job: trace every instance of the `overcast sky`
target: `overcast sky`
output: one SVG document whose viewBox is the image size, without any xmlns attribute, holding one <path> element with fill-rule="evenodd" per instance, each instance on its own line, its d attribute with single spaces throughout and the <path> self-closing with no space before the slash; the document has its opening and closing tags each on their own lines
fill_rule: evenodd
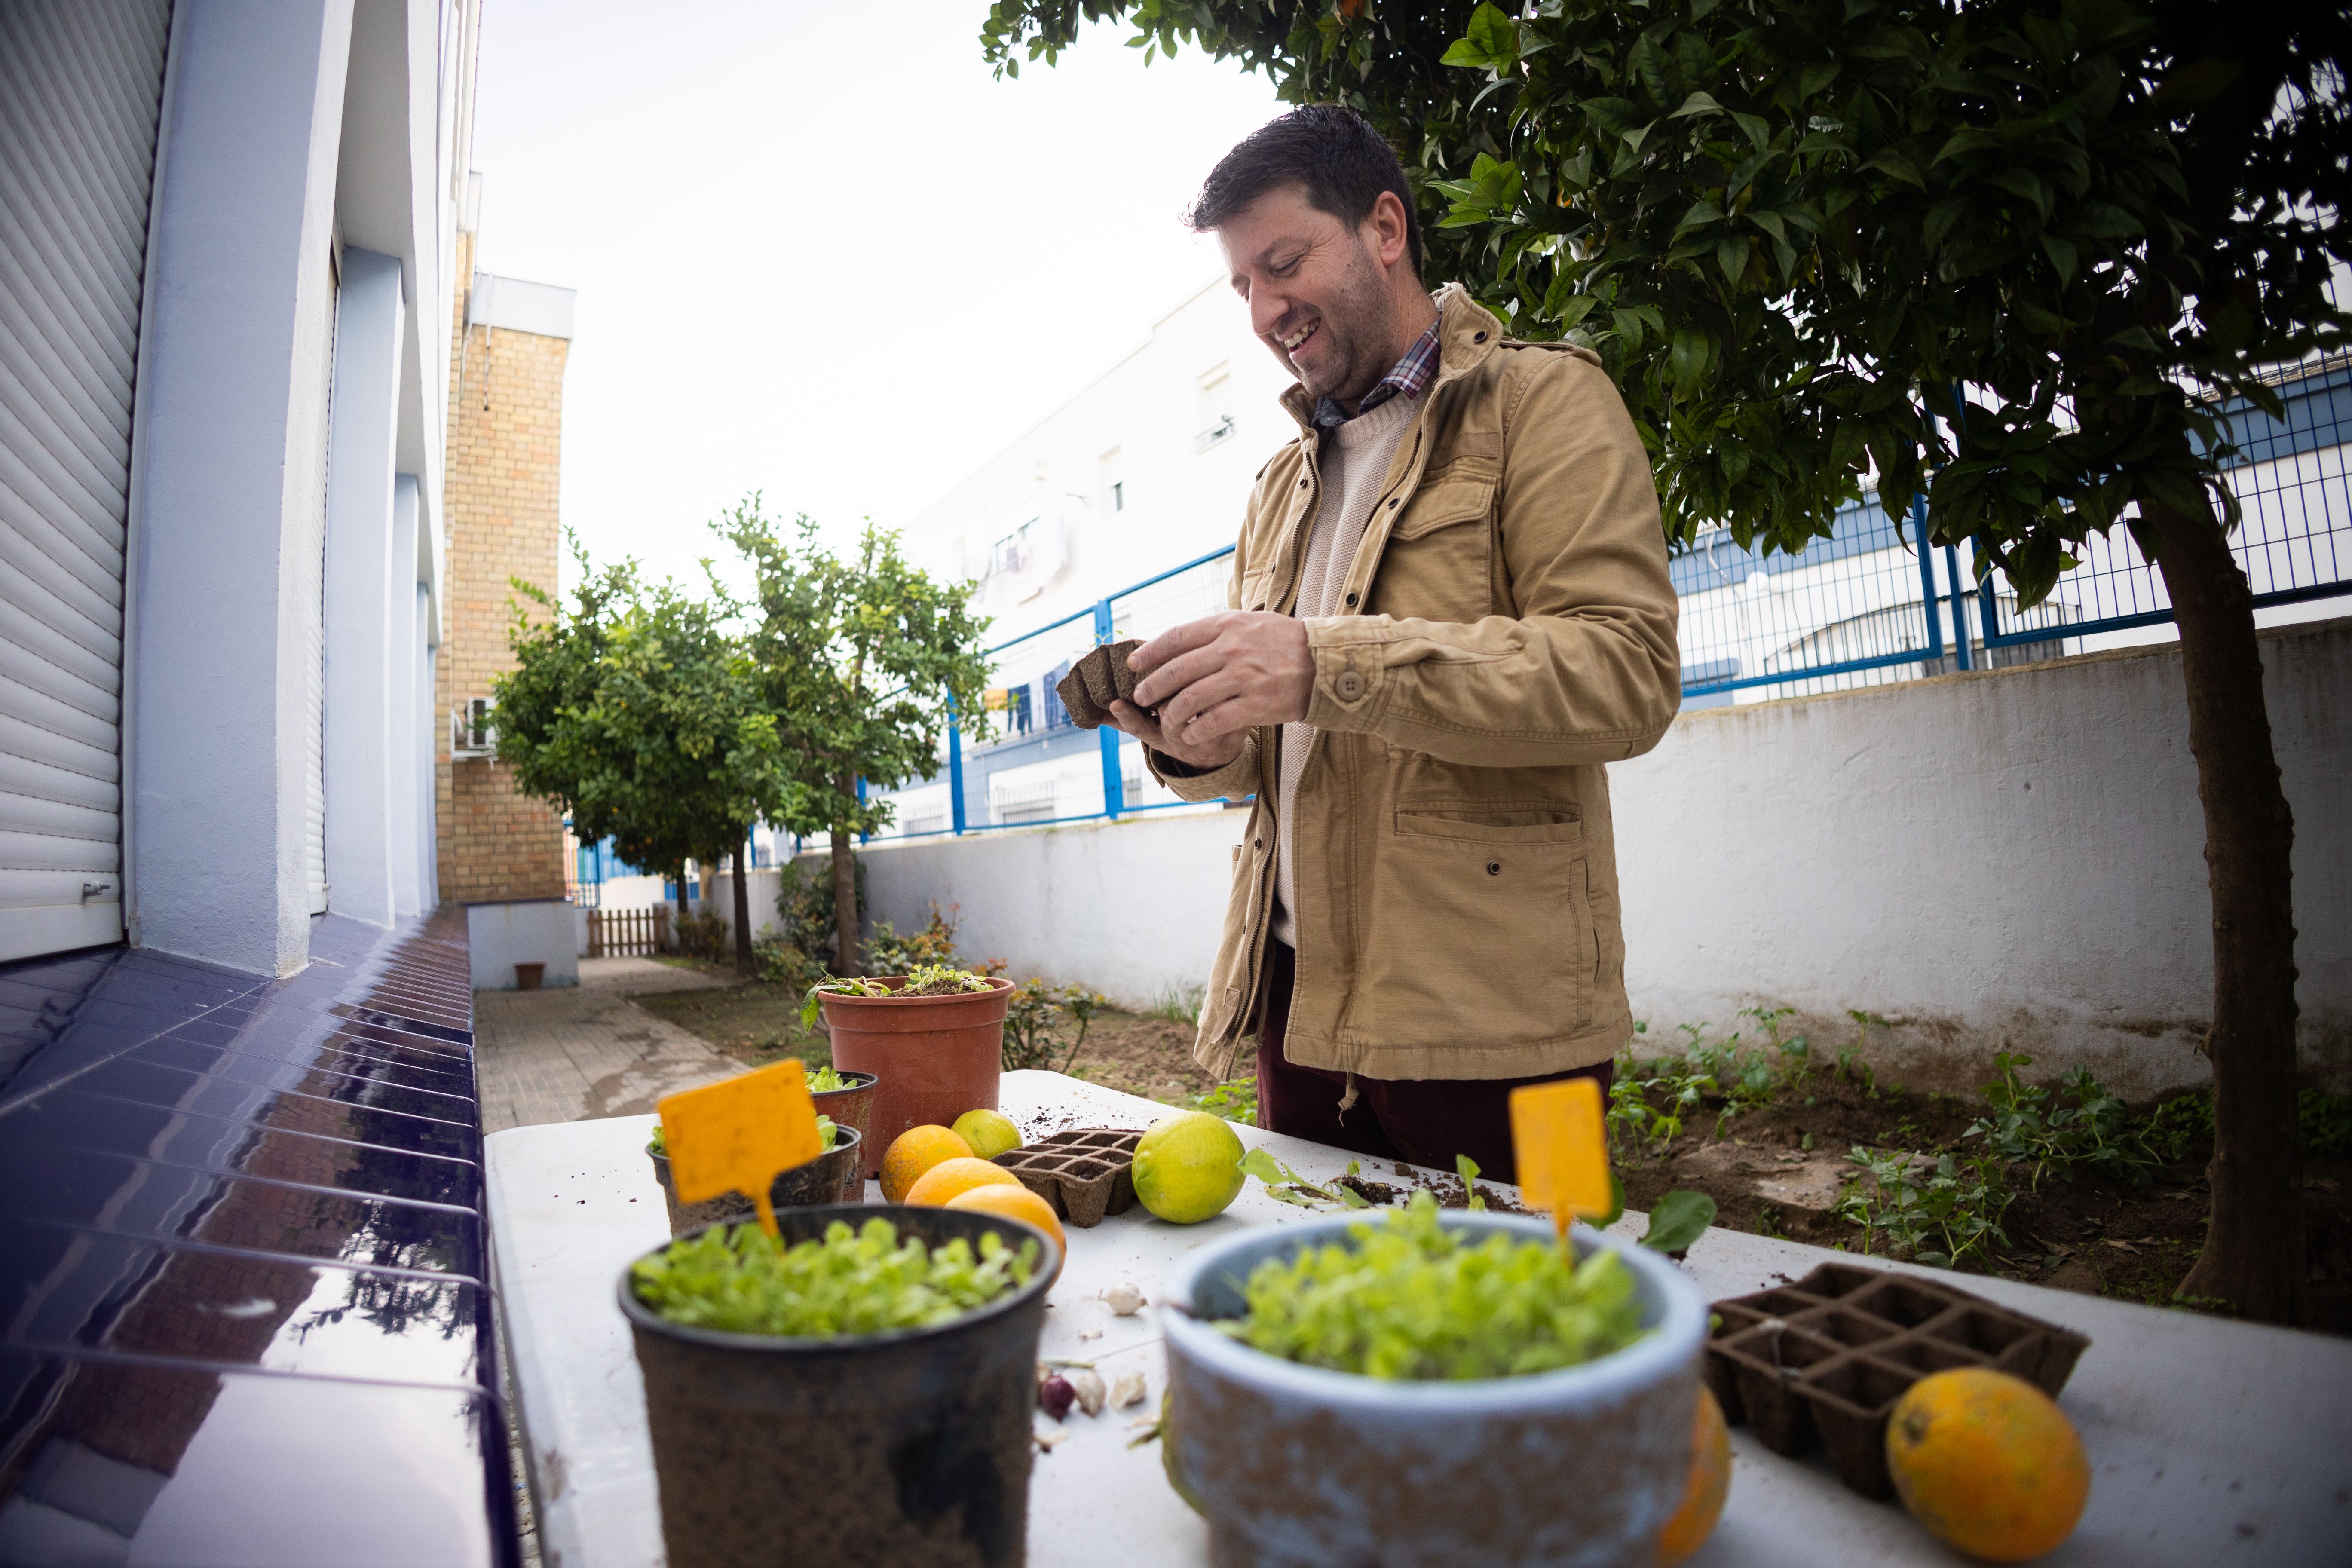
<svg viewBox="0 0 2352 1568">
<path fill-rule="evenodd" d="M 707 0 L 658 8 L 611 0 L 487 0 L 472 163 L 485 176 L 479 267 L 580 290 L 565 391 L 562 513 L 600 562 L 633 553 L 659 574 L 698 577 L 711 516 L 754 489 L 784 519 L 802 510 L 844 530 L 864 515 L 901 524 L 1143 340 L 1152 321 L 1221 272 L 1213 244 L 1184 230 L 1180 216 L 1217 156 L 1280 109 L 1266 80 L 1192 55 L 1144 66 L 1121 30 L 1097 29 L 1055 66 L 994 81 L 976 43 L 987 0 L 906 0 L 889 6 Z"/>
</svg>

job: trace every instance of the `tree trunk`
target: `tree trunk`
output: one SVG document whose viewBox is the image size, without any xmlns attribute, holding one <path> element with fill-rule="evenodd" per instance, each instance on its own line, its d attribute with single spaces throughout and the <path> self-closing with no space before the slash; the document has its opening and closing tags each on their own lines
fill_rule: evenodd
<svg viewBox="0 0 2352 1568">
<path fill-rule="evenodd" d="M 843 976 L 861 975 L 864 972 L 859 939 L 860 922 L 856 887 L 852 829 L 845 824 L 835 824 L 830 834 L 836 940 L 836 972 Z M 844 796 L 855 793 L 855 777 L 845 775 L 835 782 Z"/>
<path fill-rule="evenodd" d="M 732 858 L 733 916 L 736 965 L 738 973 L 749 978 L 755 971 L 751 924 L 748 883 L 747 852 L 740 847 Z"/>
<path fill-rule="evenodd" d="M 2250 588 L 2216 517 L 2179 513 L 2142 497 L 2140 510 L 2171 597 L 2181 646 L 2191 752 L 2198 767 L 2212 911 L 2215 982 L 2211 1031 L 2206 1047 L 2213 1070 L 2215 1132 L 2210 1227 L 2203 1250 L 2179 1289 L 2183 1295 L 2216 1299 L 2244 1318 L 2284 1325 L 2309 1321 L 2307 1270 L 2301 1197 L 2291 852 L 2294 823 L 2274 755 Z"/>
<path fill-rule="evenodd" d="M 680 951 L 684 950 L 686 931 L 688 928 L 686 923 L 690 916 L 687 862 L 681 861 L 677 868 L 676 880 L 678 923 L 677 929 Z"/>
</svg>

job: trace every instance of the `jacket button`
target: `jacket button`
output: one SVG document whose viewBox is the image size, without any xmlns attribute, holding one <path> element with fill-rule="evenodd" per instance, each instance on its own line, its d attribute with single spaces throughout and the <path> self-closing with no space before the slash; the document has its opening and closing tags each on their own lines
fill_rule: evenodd
<svg viewBox="0 0 2352 1568">
<path fill-rule="evenodd" d="M 1485 331 L 1481 331 L 1474 334 L 1474 342 L 1482 342 L 1486 341 L 1487 334 Z"/>
<path fill-rule="evenodd" d="M 1360 595 L 1357 592 L 1349 592 L 1345 596 L 1345 604 L 1351 608 L 1359 603 Z"/>
<path fill-rule="evenodd" d="M 1491 876 L 1498 876 L 1502 868 L 1499 861 L 1488 861 L 1486 868 L 1487 874 Z"/>
<path fill-rule="evenodd" d="M 1337 692 L 1343 700 L 1353 701 L 1363 694 L 1365 684 L 1362 675 L 1353 669 L 1340 674 L 1336 683 Z"/>
<path fill-rule="evenodd" d="M 1307 488 L 1309 480 L 1302 477 L 1297 487 L 1303 489 Z"/>
<path fill-rule="evenodd" d="M 1399 503 L 1398 500 L 1392 498 L 1387 503 L 1389 510 L 1394 510 Z"/>
<path fill-rule="evenodd" d="M 1261 837 L 1253 839 L 1253 848 L 1258 850 L 1263 850 L 1263 839 Z"/>
</svg>

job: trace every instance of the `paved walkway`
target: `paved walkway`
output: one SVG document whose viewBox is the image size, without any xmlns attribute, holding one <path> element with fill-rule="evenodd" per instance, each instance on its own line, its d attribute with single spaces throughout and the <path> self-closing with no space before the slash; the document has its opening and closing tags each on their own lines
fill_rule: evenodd
<svg viewBox="0 0 2352 1568">
<path fill-rule="evenodd" d="M 477 1059 L 484 1131 L 651 1112 L 662 1096 L 744 1070 L 741 1065 L 630 1001 L 628 995 L 720 988 L 723 982 L 643 957 L 582 959 L 579 986 L 533 992 L 487 991 L 475 994 Z"/>
</svg>

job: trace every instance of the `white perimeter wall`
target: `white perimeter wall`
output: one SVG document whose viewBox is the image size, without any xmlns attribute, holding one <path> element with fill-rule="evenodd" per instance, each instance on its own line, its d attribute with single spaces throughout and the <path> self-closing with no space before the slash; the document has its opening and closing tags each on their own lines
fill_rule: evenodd
<svg viewBox="0 0 2352 1568">
<path fill-rule="evenodd" d="M 1612 768 L 1634 1010 L 1659 1040 L 1686 1021 L 1728 1033 L 1747 1005 L 1793 1005 L 1811 1039 L 1832 1047 L 1855 1037 L 1848 1008 L 1877 1012 L 1895 1026 L 1870 1055 L 1909 1083 L 1969 1090 L 1982 1085 L 1996 1047 L 2027 1050 L 2040 1077 L 2082 1062 L 2134 1099 L 2210 1078 L 2196 1045 L 2210 1016 L 2210 908 L 2177 646 L 1685 714 L 1650 756 Z M 928 900 L 960 906 L 964 954 L 1010 959 L 1013 976 L 1082 983 L 1133 1007 L 1203 983 L 1213 955 L 1244 812 L 1226 811 L 881 846 L 865 850 L 870 911 L 905 931 L 921 925 Z M 2294 860 L 2303 1060 L 2316 1083 L 2352 1088 L 2352 619 L 2263 635 L 2270 717 L 2296 826 Z"/>
</svg>

